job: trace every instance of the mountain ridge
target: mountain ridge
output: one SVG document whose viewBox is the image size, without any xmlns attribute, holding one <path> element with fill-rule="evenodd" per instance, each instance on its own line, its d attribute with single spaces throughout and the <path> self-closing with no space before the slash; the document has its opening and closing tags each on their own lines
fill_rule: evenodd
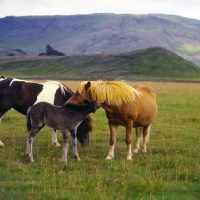
<svg viewBox="0 0 200 200">
<path fill-rule="evenodd" d="M 37 55 L 42 52 L 43 52 L 47 44 L 50 44 L 53 48 L 66 54 L 66 55 L 99 53 L 103 54 L 124 52 L 137 50 L 157 46 L 163 47 L 200 66 L 200 20 L 186 18 L 174 15 L 152 14 L 143 15 L 117 14 L 108 13 L 104 14 L 98 13 L 99 14 L 79 15 L 71 15 L 65 16 L 61 15 L 51 16 L 29 16 L 19 17 L 9 16 L 4 18 L 0 18 L 0 25 L 1 29 L 0 36 L 0 44 L 6 45 L 12 49 L 21 49 L 31 55 Z"/>
</svg>

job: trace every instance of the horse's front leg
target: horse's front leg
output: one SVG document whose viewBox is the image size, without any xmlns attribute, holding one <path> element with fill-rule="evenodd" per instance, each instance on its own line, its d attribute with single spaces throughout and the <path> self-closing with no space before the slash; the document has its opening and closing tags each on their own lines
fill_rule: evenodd
<svg viewBox="0 0 200 200">
<path fill-rule="evenodd" d="M 131 120 L 129 120 L 126 125 L 126 139 L 125 139 L 127 146 L 127 160 L 130 160 L 131 162 L 132 159 L 131 143 L 132 141 L 132 135 L 133 121 Z"/>
<path fill-rule="evenodd" d="M 68 138 L 68 131 L 66 130 L 61 130 L 63 138 L 63 145 L 64 143 L 63 148 L 63 163 L 67 164 L 67 155 L 69 147 Z"/>
<path fill-rule="evenodd" d="M 2 146 L 3 148 L 4 144 L 0 139 L 0 146 Z M 0 123 L 2 119 L 3 118 L 3 114 L 0 114 Z"/>
<path fill-rule="evenodd" d="M 77 139 L 76 135 L 77 129 L 73 129 L 72 131 L 71 129 L 71 135 L 72 139 L 73 149 L 74 156 L 78 162 L 79 161 L 81 160 L 78 154 L 77 145 Z"/>
<path fill-rule="evenodd" d="M 118 127 L 117 125 L 111 124 L 109 121 L 110 135 L 110 145 L 107 157 L 105 158 L 108 160 L 110 160 L 114 158 L 114 151 L 116 140 L 117 129 Z"/>
<path fill-rule="evenodd" d="M 143 153 L 147 153 L 147 145 L 146 145 L 148 141 L 150 133 L 151 126 L 149 125 L 150 126 L 145 126 L 143 130 L 143 147 L 142 151 Z"/>
<path fill-rule="evenodd" d="M 32 148 L 33 142 L 38 131 L 39 130 L 31 130 L 29 134 L 29 136 L 27 142 L 27 147 L 26 154 L 28 158 L 29 158 L 31 162 L 35 162 L 33 156 L 32 152 Z"/>
<path fill-rule="evenodd" d="M 57 131 L 54 129 L 53 128 L 52 135 L 52 145 L 57 146 L 55 147 L 59 147 L 62 146 L 58 143 L 57 138 Z"/>
<path fill-rule="evenodd" d="M 135 148 L 133 152 L 136 153 L 138 153 L 140 148 L 140 138 L 143 128 L 144 127 L 137 127 L 135 128 L 136 134 L 136 144 Z"/>
</svg>

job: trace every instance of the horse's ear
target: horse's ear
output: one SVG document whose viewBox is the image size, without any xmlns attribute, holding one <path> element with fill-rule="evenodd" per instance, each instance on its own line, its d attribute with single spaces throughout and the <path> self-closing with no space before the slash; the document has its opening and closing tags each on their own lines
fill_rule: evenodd
<svg viewBox="0 0 200 200">
<path fill-rule="evenodd" d="M 89 101 L 85 99 L 82 101 L 86 104 L 89 104 Z"/>
<path fill-rule="evenodd" d="M 85 90 L 87 91 L 90 87 L 91 85 L 91 82 L 89 80 L 85 86 Z"/>
</svg>

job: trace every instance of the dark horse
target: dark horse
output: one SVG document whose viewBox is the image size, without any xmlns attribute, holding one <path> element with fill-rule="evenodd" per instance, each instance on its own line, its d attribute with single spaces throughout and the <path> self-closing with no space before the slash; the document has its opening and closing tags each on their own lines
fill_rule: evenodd
<svg viewBox="0 0 200 200">
<path fill-rule="evenodd" d="M 51 104 L 60 106 L 64 105 L 69 98 L 73 95 L 73 91 L 64 85 L 56 81 L 48 81 L 44 83 L 39 83 L 33 82 L 12 78 L 6 78 L 2 76 L 0 79 L 0 120 L 5 113 L 12 108 L 13 108 L 21 114 L 26 115 L 28 108 L 33 105 L 37 103 L 42 101 L 47 102 Z M 78 128 L 77 133 L 77 137 L 80 143 L 84 146 L 89 144 L 89 134 L 92 130 L 92 120 L 89 115 L 88 118 L 84 119 Z M 57 136 L 56 131 L 57 130 L 53 129 L 52 142 L 55 146 L 61 146 L 57 141 Z M 0 146 L 4 145 L 0 139 Z"/>
<path fill-rule="evenodd" d="M 32 163 L 34 161 L 32 151 L 32 147 L 34 139 L 38 132 L 46 125 L 52 128 L 57 130 L 61 130 L 63 138 L 64 145 L 63 146 L 63 162 L 67 164 L 67 155 L 69 146 L 68 141 L 68 132 L 71 132 L 73 148 L 74 156 L 78 162 L 80 159 L 78 154 L 77 145 L 76 131 L 79 124 L 91 113 L 95 113 L 100 107 L 100 103 L 96 101 L 90 100 L 84 100 L 84 105 L 75 104 L 67 102 L 64 106 L 57 106 L 50 104 L 46 102 L 40 102 L 34 105 L 28 109 L 27 116 L 27 128 L 29 132 L 29 137 L 28 137 L 26 154 Z"/>
</svg>

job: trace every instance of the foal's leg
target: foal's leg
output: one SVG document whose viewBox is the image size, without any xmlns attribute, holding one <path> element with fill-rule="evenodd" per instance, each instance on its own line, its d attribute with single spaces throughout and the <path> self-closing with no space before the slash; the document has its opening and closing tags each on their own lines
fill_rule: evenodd
<svg viewBox="0 0 200 200">
<path fill-rule="evenodd" d="M 145 126 L 143 130 L 143 147 L 142 151 L 143 153 L 147 153 L 147 146 L 146 145 L 148 141 L 151 127 L 149 124 L 149 126 Z"/>
<path fill-rule="evenodd" d="M 133 152 L 135 153 L 139 153 L 138 152 L 140 148 L 140 138 L 142 131 L 143 128 L 141 127 L 137 127 L 135 128 L 136 132 L 136 146 Z"/>
<path fill-rule="evenodd" d="M 131 162 L 132 159 L 131 143 L 132 141 L 132 134 L 133 122 L 134 121 L 130 120 L 127 122 L 126 129 L 126 137 L 127 151 L 127 160 L 130 160 Z"/>
<path fill-rule="evenodd" d="M 77 140 L 76 133 L 77 129 L 73 129 L 72 131 L 71 129 L 71 135 L 72 139 L 73 149 L 74 157 L 75 157 L 77 161 L 78 161 L 82 160 L 79 158 L 77 147 Z"/>
<path fill-rule="evenodd" d="M 57 146 L 55 147 L 59 147 L 62 146 L 58 143 L 57 138 L 57 132 L 54 128 L 52 134 L 52 145 Z"/>
<path fill-rule="evenodd" d="M 26 154 L 30 160 L 31 162 L 35 162 L 32 154 L 32 148 L 33 142 L 35 138 L 35 137 L 39 131 L 41 129 L 39 128 L 32 129 L 34 128 L 32 128 L 29 134 L 29 136 L 27 142 L 27 147 Z"/>
<path fill-rule="evenodd" d="M 116 140 L 116 135 L 118 126 L 116 125 L 112 125 L 114 124 L 109 123 L 110 133 L 110 145 L 107 157 L 105 158 L 108 160 L 110 160 L 114 158 L 114 151 Z"/>
<path fill-rule="evenodd" d="M 64 143 L 63 148 L 63 163 L 67 164 L 67 155 L 69 147 L 68 138 L 68 131 L 66 130 L 61 130 L 63 138 L 63 145 Z"/>
</svg>

